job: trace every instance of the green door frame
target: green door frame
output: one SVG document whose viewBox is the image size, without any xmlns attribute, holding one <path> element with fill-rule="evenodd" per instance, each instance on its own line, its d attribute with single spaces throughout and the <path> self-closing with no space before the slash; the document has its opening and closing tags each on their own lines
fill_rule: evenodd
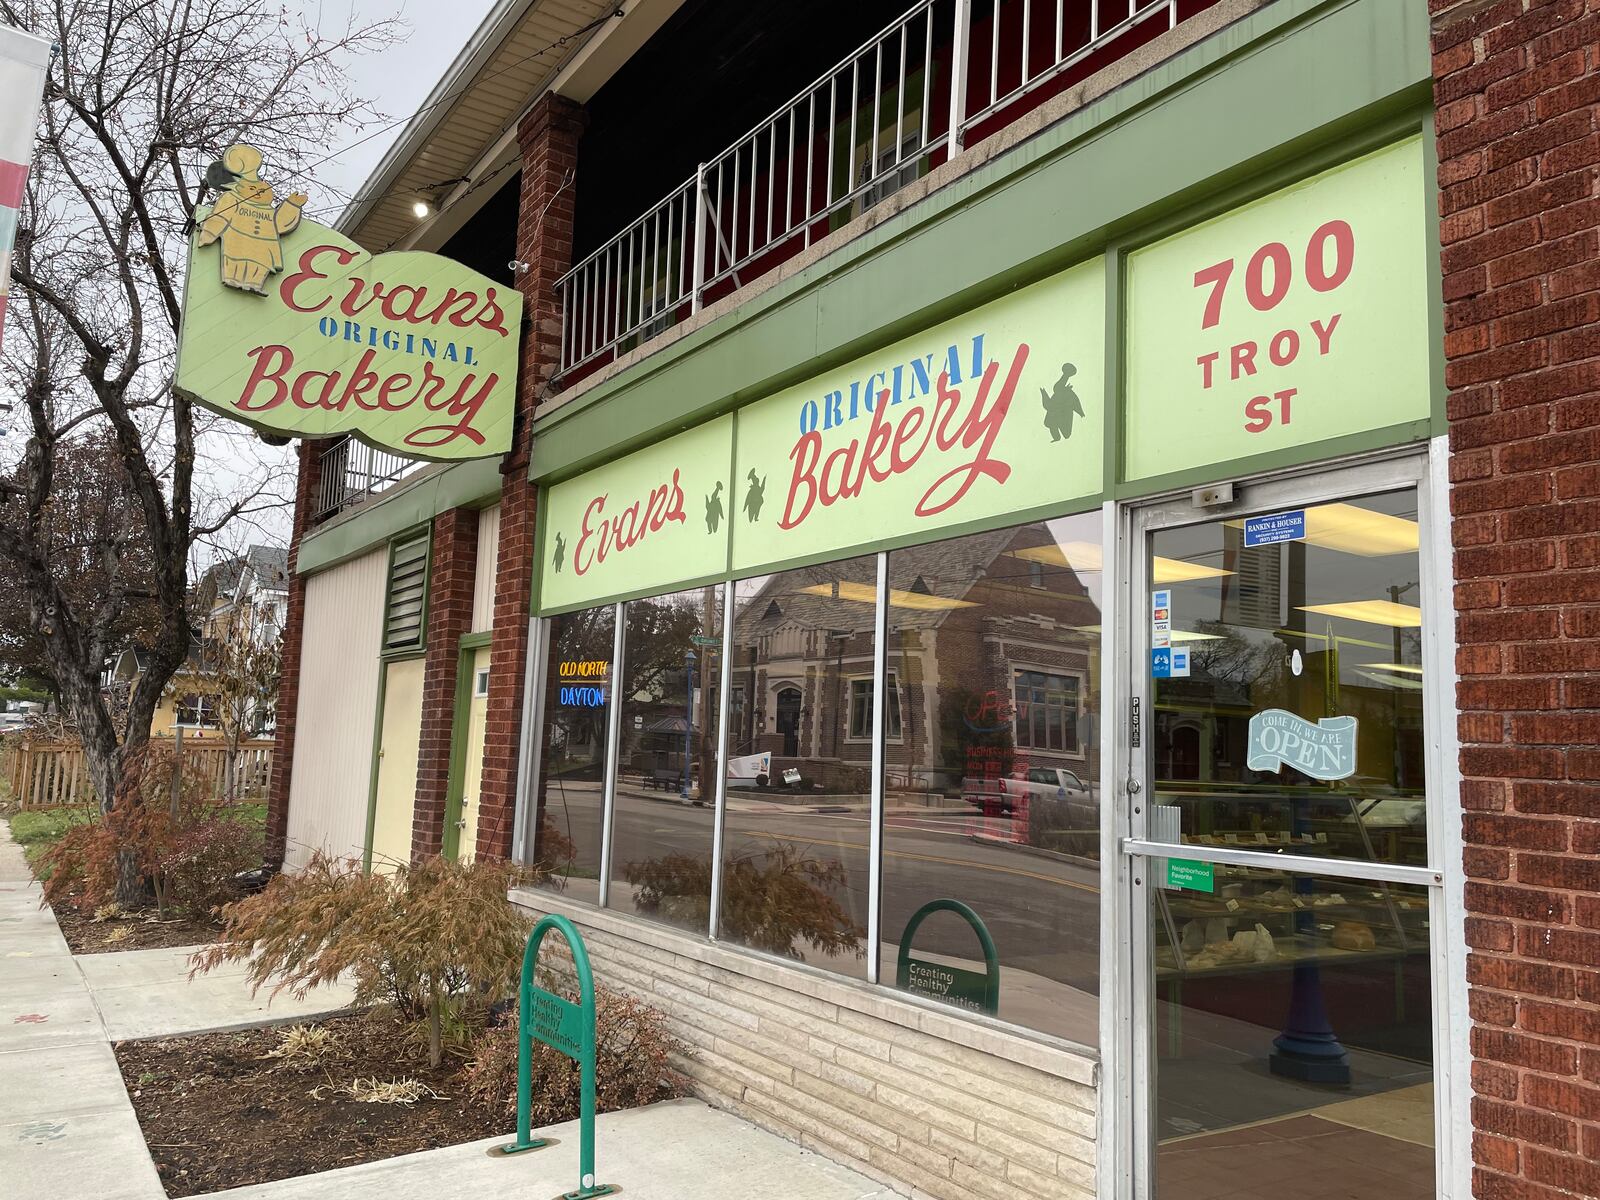
<svg viewBox="0 0 1600 1200">
<path fill-rule="evenodd" d="M 455 861 L 459 857 L 466 765 L 466 750 L 471 712 L 474 668 L 477 651 L 491 643 L 492 634 L 484 632 L 464 634 L 460 640 L 452 725 L 452 744 L 448 771 L 444 826 L 441 850 L 444 857 Z"/>
</svg>

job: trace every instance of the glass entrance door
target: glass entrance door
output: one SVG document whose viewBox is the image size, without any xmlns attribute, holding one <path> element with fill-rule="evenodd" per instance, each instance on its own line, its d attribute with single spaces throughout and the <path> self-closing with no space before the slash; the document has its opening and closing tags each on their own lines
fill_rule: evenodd
<svg viewBox="0 0 1600 1200">
<path fill-rule="evenodd" d="M 1214 508 L 1171 503 L 1135 513 L 1129 586 L 1132 699 L 1143 709 L 1141 744 L 1129 758 L 1130 880 L 1134 929 L 1136 1124 L 1139 1191 L 1158 1200 L 1368 1200 L 1425 1200 L 1435 1195 L 1434 936 L 1437 881 L 1430 849 L 1422 560 L 1416 470 L 1405 463 L 1260 486 Z"/>
</svg>

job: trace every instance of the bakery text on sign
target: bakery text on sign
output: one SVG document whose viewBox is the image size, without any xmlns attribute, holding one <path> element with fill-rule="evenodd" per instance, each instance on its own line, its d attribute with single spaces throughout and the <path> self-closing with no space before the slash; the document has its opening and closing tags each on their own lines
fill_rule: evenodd
<svg viewBox="0 0 1600 1200">
<path fill-rule="evenodd" d="M 960 502 L 982 476 L 1004 485 L 1012 470 L 993 450 L 1009 412 L 1030 347 L 1019 343 L 1000 383 L 1001 361 L 985 355 L 983 333 L 973 337 L 969 356 L 951 345 L 936 377 L 931 355 L 910 364 L 870 375 L 863 390 L 852 384 L 848 419 L 842 414 L 842 391 L 829 392 L 821 407 L 823 430 L 870 413 L 871 421 L 865 437 L 853 437 L 824 455 L 816 402 L 808 401 L 800 409 L 800 436 L 789 453 L 792 471 L 779 528 L 787 530 L 802 524 L 818 504 L 825 507 L 860 496 L 867 487 L 913 469 L 929 449 L 940 455 L 959 451 L 966 456 L 931 483 L 916 504 L 914 514 L 922 519 L 939 514 Z M 907 406 L 895 416 L 890 411 L 904 400 Z M 964 358 L 971 366 L 963 382 Z M 913 403 L 920 395 L 932 405 Z"/>
<path fill-rule="evenodd" d="M 315 245 L 300 254 L 296 271 L 285 277 L 278 289 L 282 302 L 293 311 L 309 315 L 323 313 L 315 327 L 324 337 L 366 347 L 349 371 L 303 370 L 294 374 L 295 354 L 287 344 L 265 344 L 246 352 L 254 366 L 234 407 L 245 413 L 262 413 L 289 401 L 298 407 L 343 410 L 352 405 L 370 411 L 401 412 L 417 405 L 442 416 L 441 422 L 418 427 L 403 438 L 404 445 L 421 449 L 444 446 L 461 436 L 480 446 L 486 441 L 472 423 L 500 380 L 497 374 L 466 371 L 454 380 L 446 363 L 473 368 L 480 366 L 473 344 L 450 340 L 476 332 L 504 339 L 511 337 L 494 287 L 481 294 L 451 287 L 431 297 L 427 287 L 353 277 L 331 281 L 323 266 L 349 267 L 358 255 L 334 245 Z M 372 368 L 381 350 L 420 359 L 420 367 L 380 375 Z M 351 319 L 369 315 L 412 328 L 404 334 Z M 338 289 L 344 293 L 335 310 L 344 320 L 327 313 Z"/>
<path fill-rule="evenodd" d="M 1341 318 L 1335 293 L 1349 278 L 1355 262 L 1355 235 L 1348 221 L 1330 220 L 1314 230 L 1301 254 L 1294 254 L 1283 242 L 1269 242 L 1253 252 L 1236 284 L 1236 259 L 1230 258 L 1194 272 L 1194 288 L 1206 290 L 1201 329 L 1211 329 L 1221 322 L 1225 306 L 1237 313 L 1242 301 L 1257 313 L 1269 313 L 1283 301 L 1293 287 L 1302 286 L 1330 297 L 1328 315 L 1310 320 L 1304 329 L 1292 326 L 1220 346 L 1196 357 L 1202 388 L 1208 390 L 1225 378 L 1232 382 L 1252 379 L 1267 365 L 1288 369 L 1303 355 L 1332 355 L 1335 336 Z M 1253 435 L 1292 422 L 1297 387 L 1287 386 L 1253 395 L 1243 405 L 1243 428 Z"/>
</svg>

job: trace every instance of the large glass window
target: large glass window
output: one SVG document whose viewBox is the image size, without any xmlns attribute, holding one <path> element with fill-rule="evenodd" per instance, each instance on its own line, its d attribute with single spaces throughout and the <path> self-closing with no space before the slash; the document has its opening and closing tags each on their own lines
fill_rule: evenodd
<svg viewBox="0 0 1600 1200">
<path fill-rule="evenodd" d="M 713 830 L 723 622 L 721 584 L 626 603 L 621 703 L 609 904 L 614 907 L 702 932 L 709 930 Z"/>
<path fill-rule="evenodd" d="M 1100 518 L 1092 514 L 1041 522 L 893 552 L 889 556 L 888 661 L 902 692 L 902 740 L 887 745 L 881 906 L 883 939 L 880 979 L 966 1008 L 995 1011 L 1003 1019 L 1093 1046 L 1097 1035 L 1100 798 L 1097 732 L 1102 608 Z M 986 942 L 997 964 L 998 987 L 988 985 Z"/>
<path fill-rule="evenodd" d="M 744 580 L 735 585 L 732 691 L 743 699 L 730 707 L 720 935 L 723 939 L 860 977 L 866 974 L 866 930 L 870 880 L 872 681 L 875 642 L 876 558 L 867 557 Z"/>
<path fill-rule="evenodd" d="M 539 776 L 533 799 L 534 858 L 549 874 L 550 883 L 585 901 L 597 901 L 601 854 L 603 785 L 609 713 L 614 702 L 613 662 L 615 607 L 608 605 L 552 617 L 549 623 L 550 649 L 546 667 L 545 706 Z"/>
</svg>

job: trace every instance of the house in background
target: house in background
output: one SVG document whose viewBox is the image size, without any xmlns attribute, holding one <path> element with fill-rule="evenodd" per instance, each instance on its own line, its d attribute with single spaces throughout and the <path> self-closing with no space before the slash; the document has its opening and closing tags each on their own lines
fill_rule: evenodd
<svg viewBox="0 0 1600 1200">
<path fill-rule="evenodd" d="M 150 732 L 156 737 L 171 737 L 182 727 L 185 738 L 220 739 L 224 723 L 219 708 L 217 669 L 224 656 L 223 645 L 236 631 L 260 650 L 276 640 L 283 629 L 287 605 L 287 550 L 282 546 L 252 545 L 245 554 L 220 561 L 206 569 L 195 586 L 192 607 L 194 616 L 193 639 L 187 660 L 172 677 L 155 711 Z M 105 676 L 105 690 L 125 702 L 147 667 L 148 655 L 143 647 L 129 645 L 110 663 Z M 275 705 L 265 699 L 256 706 L 247 732 L 254 737 L 272 737 L 275 721 Z"/>
</svg>

